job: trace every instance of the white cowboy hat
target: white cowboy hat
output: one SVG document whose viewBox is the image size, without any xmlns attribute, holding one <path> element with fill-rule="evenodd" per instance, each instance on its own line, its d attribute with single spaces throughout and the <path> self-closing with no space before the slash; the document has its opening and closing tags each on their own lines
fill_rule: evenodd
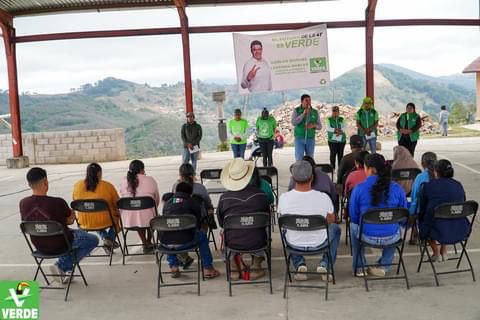
<svg viewBox="0 0 480 320">
<path fill-rule="evenodd" d="M 223 169 L 221 173 L 221 182 L 224 187 L 228 190 L 233 191 L 238 191 L 244 189 L 249 183 L 251 179 L 254 169 L 254 165 L 253 161 L 246 161 L 242 158 L 236 158 L 226 164 Z"/>
</svg>

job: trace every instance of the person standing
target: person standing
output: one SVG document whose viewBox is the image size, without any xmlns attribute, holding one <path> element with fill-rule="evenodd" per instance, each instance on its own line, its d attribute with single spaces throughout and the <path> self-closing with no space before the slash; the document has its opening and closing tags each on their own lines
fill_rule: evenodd
<svg viewBox="0 0 480 320">
<path fill-rule="evenodd" d="M 264 167 L 269 167 L 273 166 L 273 159 L 272 155 L 274 144 L 274 138 L 275 128 L 277 127 L 277 123 L 274 117 L 270 115 L 268 109 L 264 108 L 260 117 L 256 121 L 256 126 L 257 138 L 259 142 L 262 154 Z"/>
<path fill-rule="evenodd" d="M 363 139 L 366 148 L 367 143 L 372 154 L 376 153 L 377 128 L 378 124 L 379 117 L 378 112 L 374 109 L 373 102 L 372 98 L 366 96 L 363 100 L 362 105 L 360 109 L 355 115 L 355 119 L 357 123 L 358 133 Z"/>
<path fill-rule="evenodd" d="M 296 161 L 302 160 L 303 156 L 307 155 L 313 158 L 314 157 L 315 139 L 315 134 L 316 130 L 320 130 L 322 127 L 320 117 L 318 111 L 312 108 L 311 103 L 311 97 L 307 94 L 303 94 L 301 97 L 301 105 L 294 109 L 291 120 L 294 130 L 295 157 Z"/>
<path fill-rule="evenodd" d="M 228 130 L 231 136 L 231 141 L 230 141 L 234 158 L 244 158 L 245 151 L 247 142 L 247 137 L 248 121 L 242 118 L 242 114 L 240 109 L 234 109 L 234 118 L 228 121 Z"/>
<path fill-rule="evenodd" d="M 415 104 L 410 102 L 406 107 L 406 112 L 401 114 L 397 121 L 396 126 L 398 131 L 397 133 L 398 145 L 407 148 L 413 157 L 414 153 L 420 134 L 420 128 L 422 124 L 420 116 L 416 113 Z"/>
<path fill-rule="evenodd" d="M 202 138 L 202 126 L 195 121 L 195 116 L 193 112 L 188 112 L 186 115 L 187 121 L 182 127 L 181 132 L 181 136 L 184 147 L 183 154 L 183 159 L 182 163 L 189 163 L 190 159 L 195 172 L 196 171 L 197 165 L 197 161 L 200 149 L 200 142 Z"/>
<path fill-rule="evenodd" d="M 333 169 L 336 167 L 336 158 L 338 158 L 339 165 L 343 156 L 344 150 L 346 143 L 346 139 L 344 118 L 339 116 L 339 106 L 332 106 L 332 115 L 327 119 L 326 123 L 327 127 L 328 143 L 330 151 L 330 163 Z"/>
<path fill-rule="evenodd" d="M 448 120 L 449 114 L 447 110 L 445 105 L 443 105 L 442 107 L 441 105 L 441 110 L 439 116 L 439 123 L 441 127 L 441 135 L 444 136 L 448 136 Z"/>
</svg>

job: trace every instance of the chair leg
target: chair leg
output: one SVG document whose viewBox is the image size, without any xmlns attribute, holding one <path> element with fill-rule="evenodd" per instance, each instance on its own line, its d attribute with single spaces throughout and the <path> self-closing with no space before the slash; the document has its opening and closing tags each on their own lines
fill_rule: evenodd
<svg viewBox="0 0 480 320">
<path fill-rule="evenodd" d="M 272 278 L 271 274 L 272 270 L 271 265 L 271 251 L 269 250 L 265 250 L 265 252 L 267 259 L 267 265 L 268 269 L 269 281 L 270 294 L 273 294 L 272 282 Z"/>
<path fill-rule="evenodd" d="M 436 274 L 436 269 L 433 262 L 431 258 L 431 256 L 425 244 L 424 250 L 425 249 L 429 261 L 432 268 L 435 280 L 436 285 L 439 286 L 439 282 L 437 272 Z"/>
<path fill-rule="evenodd" d="M 77 264 L 75 262 L 72 269 L 72 271 L 69 277 L 64 300 L 65 302 L 67 301 L 70 287 L 76 267 Z"/>
<path fill-rule="evenodd" d="M 196 249 L 195 252 L 197 256 L 197 295 L 200 296 L 200 274 L 201 272 L 203 277 L 203 265 L 201 262 L 201 258 L 199 254 L 198 249 Z"/>
<path fill-rule="evenodd" d="M 119 242 L 120 245 L 119 248 L 121 252 L 122 256 L 122 262 L 124 266 L 125 264 L 125 253 L 124 249 L 120 240 L 120 235 L 119 237 L 118 232 L 116 236 L 116 237 Z M 113 249 L 112 251 L 112 257 L 113 255 Z M 123 244 L 126 245 L 126 242 Z"/>
<path fill-rule="evenodd" d="M 473 281 L 475 282 L 476 280 L 474 270 L 469 256 L 467 251 L 466 250 L 466 245 L 462 242 L 461 241 L 462 249 L 462 253 L 463 251 L 469 265 L 472 276 Z"/>
<path fill-rule="evenodd" d="M 425 254 L 425 250 L 427 250 L 426 246 L 426 242 L 422 242 L 420 245 L 420 258 L 419 263 L 417 269 L 417 273 L 420 272 L 422 264 L 423 264 L 423 259 Z"/>
<path fill-rule="evenodd" d="M 329 282 L 328 276 L 329 274 L 327 270 L 327 276 L 325 292 L 325 301 L 329 300 L 328 299 Z M 331 261 L 331 256 L 329 250 L 327 253 L 328 260 Z"/>
<path fill-rule="evenodd" d="M 161 283 L 163 283 L 162 279 L 161 262 L 163 255 L 161 255 L 158 259 L 157 257 L 158 263 L 158 269 L 157 286 L 157 298 L 160 298 L 160 291 Z M 157 256 L 158 256 L 158 251 L 157 254 L 156 252 Z"/>
<path fill-rule="evenodd" d="M 210 242 L 213 242 L 214 245 L 215 251 L 218 251 L 217 245 L 216 243 L 215 236 L 212 229 L 210 228 L 209 227 L 208 240 Z M 210 241 L 210 236 L 212 240 L 213 241 Z"/>
<path fill-rule="evenodd" d="M 365 267 L 365 265 L 362 260 L 362 270 L 364 277 L 365 288 L 367 292 L 369 291 L 368 282 L 368 276 Z M 359 248 L 359 249 L 357 253 L 357 259 L 356 257 L 357 267 L 358 265 L 358 259 L 360 258 L 363 248 L 363 247 L 360 243 Z"/>
<path fill-rule="evenodd" d="M 86 286 L 88 286 L 88 284 L 81 268 L 79 262 L 77 262 L 77 266 L 80 274 L 82 278 L 85 285 Z"/>
<path fill-rule="evenodd" d="M 329 263 L 332 276 L 332 282 L 335 286 L 336 283 L 336 280 L 334 268 L 333 261 L 332 261 L 330 253 L 328 255 L 329 259 Z M 330 273 L 327 273 L 327 280 L 328 278 L 328 274 Z"/>
<path fill-rule="evenodd" d="M 47 284 L 48 285 L 50 285 L 48 278 L 41 267 L 41 263 L 42 263 L 44 259 L 40 259 L 40 263 L 37 258 L 34 257 L 34 261 L 35 260 L 37 265 L 37 269 L 34 277 L 34 281 L 36 280 L 39 272 L 41 273 L 43 277 Z"/>
<path fill-rule="evenodd" d="M 401 250 L 397 247 L 397 249 L 399 253 L 399 258 L 397 274 L 399 274 L 399 270 L 400 266 L 401 265 L 405 278 L 407 290 L 411 289 L 410 288 L 408 276 L 406 270 L 404 263 L 403 256 L 403 251 Z"/>
<path fill-rule="evenodd" d="M 402 256 L 402 252 L 399 247 L 396 247 L 397 250 L 399 255 L 399 262 L 398 262 L 396 274 L 399 275 L 400 269 L 400 261 Z"/>
<path fill-rule="evenodd" d="M 229 252 L 226 257 L 226 265 L 228 277 L 229 297 L 230 296 L 231 298 L 232 294 L 232 281 L 230 273 L 231 271 L 231 267 L 230 263 L 231 255 Z"/>
</svg>

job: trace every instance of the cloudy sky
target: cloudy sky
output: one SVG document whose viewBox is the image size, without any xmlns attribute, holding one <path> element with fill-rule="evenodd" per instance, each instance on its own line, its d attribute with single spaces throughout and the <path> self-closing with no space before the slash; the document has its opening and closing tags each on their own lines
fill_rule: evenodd
<svg viewBox="0 0 480 320">
<path fill-rule="evenodd" d="M 182 51 L 180 35 L 97 39 L 69 40 L 17 44 L 17 58 L 19 77 L 19 88 L 21 92 L 55 93 L 66 92 L 83 84 L 94 82 L 109 76 L 154 85 L 183 81 Z M 392 63 L 434 76 L 455 74 L 480 55 L 480 27 L 389 27 L 375 29 L 374 39 L 375 51 L 375 63 Z M 316 22 L 363 19 L 367 0 L 339 0 L 333 1 L 247 6 L 196 7 L 187 9 L 190 26 L 236 24 L 292 22 Z M 18 35 L 76 31 L 163 27 L 179 26 L 178 15 L 175 7 L 155 10 L 111 11 L 16 18 L 14 22 Z M 232 37 L 230 33 L 191 35 L 192 79 L 235 82 L 235 72 Z M 447 18 L 459 18 L 479 19 L 479 0 L 378 0 L 376 19 Z M 329 29 L 328 34 L 331 74 L 333 78 L 364 63 L 364 29 Z M 0 58 L 0 88 L 7 89 L 7 78 L 3 49 Z"/>
</svg>

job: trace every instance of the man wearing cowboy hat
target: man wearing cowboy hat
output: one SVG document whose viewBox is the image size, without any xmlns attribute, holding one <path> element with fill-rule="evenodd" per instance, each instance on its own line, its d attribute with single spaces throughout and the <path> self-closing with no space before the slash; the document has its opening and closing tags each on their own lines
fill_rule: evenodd
<svg viewBox="0 0 480 320">
<path fill-rule="evenodd" d="M 226 216 L 248 214 L 256 212 L 269 212 L 269 205 L 266 194 L 260 188 L 260 182 L 257 176 L 253 178 L 255 167 L 253 161 L 246 161 L 241 158 L 236 158 L 226 164 L 221 173 L 221 179 L 222 185 L 228 190 L 220 197 L 217 209 L 217 215 L 220 226 L 223 227 L 223 223 Z M 265 229 L 252 229 L 247 232 L 235 230 L 229 231 L 227 240 L 230 245 L 245 250 L 253 250 L 261 247 L 266 243 L 267 235 Z M 259 278 L 266 274 L 261 265 L 264 260 L 263 253 L 253 255 L 252 264 L 252 269 L 255 269 L 249 274 L 252 280 Z M 233 279 L 239 279 L 238 269 L 236 274 L 232 274 Z M 235 263 L 231 263 L 234 269 Z"/>
</svg>

